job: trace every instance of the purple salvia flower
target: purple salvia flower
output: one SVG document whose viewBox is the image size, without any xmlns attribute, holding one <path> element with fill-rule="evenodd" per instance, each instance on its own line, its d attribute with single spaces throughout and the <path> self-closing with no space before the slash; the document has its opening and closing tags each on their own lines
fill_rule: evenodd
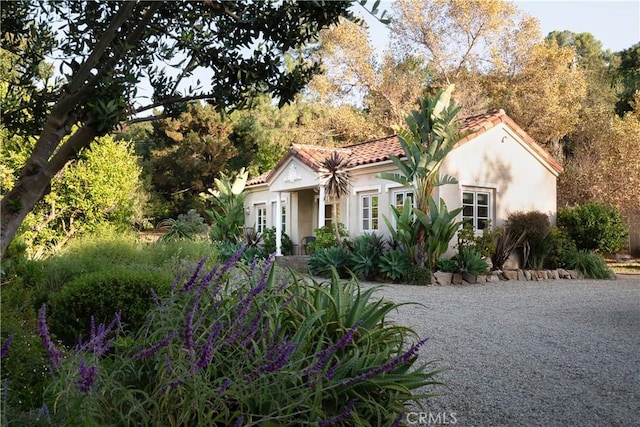
<svg viewBox="0 0 640 427">
<path fill-rule="evenodd" d="M 191 291 L 196 281 L 199 276 L 202 269 L 208 257 L 204 257 L 198 264 L 194 272 L 191 277 L 186 284 L 182 287 L 180 291 L 183 292 L 187 292 Z"/>
<path fill-rule="evenodd" d="M 345 421 L 349 417 L 357 399 L 354 398 L 350 400 L 342 412 L 342 413 L 337 416 L 324 420 L 320 421 L 318 425 L 320 427 L 326 427 L 341 423 Z"/>
<path fill-rule="evenodd" d="M 200 286 L 205 287 L 209 285 L 209 284 L 216 275 L 217 271 L 218 271 L 219 265 L 215 265 L 211 271 L 205 276 L 203 278 L 200 283 Z"/>
<path fill-rule="evenodd" d="M 196 371 L 207 368 L 211 362 L 213 355 L 215 341 L 219 334 L 221 329 L 221 323 L 216 323 L 213 328 L 207 339 L 207 340 L 200 350 L 200 358 L 196 365 Z"/>
<path fill-rule="evenodd" d="M 244 418 L 245 417 L 241 416 L 234 422 L 234 427 L 241 427 L 243 424 Z"/>
<path fill-rule="evenodd" d="M 222 394 L 229 386 L 231 382 L 232 381 L 228 378 L 226 379 L 225 379 L 221 385 L 216 391 L 217 394 Z"/>
<path fill-rule="evenodd" d="M 341 386 L 348 386 L 358 382 L 365 381 L 382 373 L 390 373 L 396 366 L 408 363 L 412 357 L 416 355 L 419 349 L 429 338 L 424 339 L 419 341 L 404 353 L 379 366 L 369 371 L 341 382 Z"/>
<path fill-rule="evenodd" d="M 404 418 L 405 412 L 406 411 L 402 411 L 396 418 L 393 423 L 391 427 L 399 427 L 400 425 L 401 420 Z"/>
<path fill-rule="evenodd" d="M 265 373 L 272 373 L 276 371 L 285 365 L 288 361 L 289 357 L 294 351 L 297 347 L 297 343 L 290 343 L 285 345 L 277 355 L 268 355 L 267 358 L 272 361 L 267 364 L 260 367 L 254 374 Z"/>
<path fill-rule="evenodd" d="M 39 311 L 38 322 L 38 333 L 42 341 L 42 343 L 47 352 L 50 361 L 54 369 L 60 365 L 62 357 L 63 352 L 55 347 L 51 339 L 46 321 L 46 305 L 43 303 Z"/>
<path fill-rule="evenodd" d="M 192 322 L 193 318 L 193 310 L 190 310 L 185 319 L 185 328 L 183 333 L 183 337 L 184 347 L 188 350 L 193 350 L 195 345 L 193 338 L 193 326 Z"/>
<path fill-rule="evenodd" d="M 94 366 L 87 368 L 84 356 L 81 360 L 81 364 L 79 369 L 79 373 L 80 379 L 76 383 L 81 391 L 84 393 L 88 393 L 93 386 L 97 378 L 98 372 L 98 367 Z"/>
<path fill-rule="evenodd" d="M 80 339 L 76 348 L 76 353 L 82 350 L 91 352 L 98 356 L 101 356 L 109 350 L 114 340 L 112 339 L 107 340 L 106 338 L 110 335 L 116 326 L 121 327 L 121 312 L 117 312 L 114 318 L 106 328 L 101 322 L 96 328 L 93 316 L 91 318 L 91 336 L 89 341 L 83 344 Z"/>
<path fill-rule="evenodd" d="M 160 307 L 162 304 L 156 292 L 153 288 L 150 288 L 150 291 L 153 302 L 154 302 L 155 306 Z"/>
<path fill-rule="evenodd" d="M 13 333 L 12 335 L 9 335 L 9 336 L 2 345 L 0 349 L 0 359 L 7 357 L 9 353 L 9 349 L 14 337 Z"/>
<path fill-rule="evenodd" d="M 246 247 L 246 243 L 243 243 L 240 247 L 229 260 L 221 269 L 218 276 L 222 277 L 228 271 L 232 268 L 241 257 Z"/>
<path fill-rule="evenodd" d="M 248 332 L 244 339 L 240 342 L 239 346 L 242 348 L 246 347 L 249 342 L 251 341 L 256 334 L 258 330 L 260 322 L 263 318 L 263 316 L 267 308 L 266 306 L 263 306 L 259 313 L 255 315 L 248 327 Z"/>
<path fill-rule="evenodd" d="M 336 372 L 339 365 L 336 363 L 328 369 L 324 376 L 324 379 L 329 380 L 331 380 L 334 376 Z"/>
<path fill-rule="evenodd" d="M 177 334 L 176 331 L 172 331 L 171 333 L 164 338 L 159 342 L 148 348 L 142 350 L 133 357 L 139 359 L 146 359 L 151 357 L 155 354 L 162 348 L 168 346 L 169 344 Z"/>
<path fill-rule="evenodd" d="M 348 332 L 341 337 L 337 342 L 318 353 L 316 362 L 302 374 L 308 376 L 307 386 L 315 386 L 315 380 L 324 367 L 328 362 L 333 354 L 340 350 L 353 341 L 355 334 L 362 322 L 363 321 L 358 321 L 350 328 Z"/>
</svg>

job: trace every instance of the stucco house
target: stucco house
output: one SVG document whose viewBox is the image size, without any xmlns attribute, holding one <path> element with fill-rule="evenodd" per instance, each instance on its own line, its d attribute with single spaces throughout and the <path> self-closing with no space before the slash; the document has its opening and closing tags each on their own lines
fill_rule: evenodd
<svg viewBox="0 0 640 427">
<path fill-rule="evenodd" d="M 364 232 L 376 232 L 383 235 L 389 235 L 383 216 L 392 219 L 391 205 L 402 206 L 405 199 L 413 197 L 413 188 L 401 186 L 394 182 L 376 177 L 381 172 L 398 172 L 388 154 L 402 157 L 404 153 L 396 136 L 388 137 L 338 148 L 294 144 L 272 171 L 247 181 L 245 207 L 245 225 L 260 232 L 272 226 L 276 226 L 276 238 L 284 230 L 293 240 L 295 254 L 302 253 L 301 243 L 306 236 L 312 236 L 315 228 L 330 224 L 333 209 L 337 209 L 338 220 L 343 223 L 352 238 Z M 563 167 L 530 137 L 501 109 L 465 119 L 461 127 L 465 135 L 448 155 L 439 173 L 457 177 L 458 183 L 437 187 L 434 197 L 444 199 L 449 210 L 462 206 L 464 219 L 471 221 L 479 232 L 489 219 L 492 225 L 501 226 L 511 212 L 536 210 L 548 213 L 553 223 L 556 212 L 556 180 Z M 325 201 L 324 187 L 320 186 L 318 173 L 321 163 L 333 151 L 338 151 L 349 159 L 347 168 L 352 182 L 349 194 L 336 203 Z"/>
</svg>

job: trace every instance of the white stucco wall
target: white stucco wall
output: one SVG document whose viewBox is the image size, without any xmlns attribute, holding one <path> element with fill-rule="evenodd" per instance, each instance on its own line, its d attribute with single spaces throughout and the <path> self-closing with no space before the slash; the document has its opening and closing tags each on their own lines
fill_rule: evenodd
<svg viewBox="0 0 640 427">
<path fill-rule="evenodd" d="M 556 172 L 525 142 L 506 125 L 500 124 L 451 151 L 442 166 L 441 173 L 457 177 L 458 184 L 439 187 L 434 195 L 436 199 L 443 197 L 450 211 L 462 205 L 462 191 L 467 188 L 491 192 L 491 216 L 493 226 L 502 226 L 511 212 L 536 210 L 549 214 L 551 222 L 555 223 L 556 207 Z M 288 213 L 287 232 L 295 243 L 318 227 L 318 181 L 315 172 L 296 158 L 290 158 L 270 180 L 270 188 L 266 184 L 250 188 L 245 204 L 249 209 L 249 214 L 245 216 L 246 224 L 252 227 L 255 223 L 255 206 L 267 205 L 267 227 L 275 225 L 272 206 L 276 199 L 279 190 Z M 352 239 L 363 233 L 361 217 L 361 196 L 365 194 L 377 194 L 379 203 L 378 232 L 384 235 L 389 235 L 383 216 L 393 220 L 390 207 L 395 191 L 404 189 L 398 183 L 376 177 L 379 172 L 398 172 L 391 160 L 380 164 L 356 167 L 350 171 L 352 185 L 349 194 L 340 203 L 340 222 L 344 223 Z M 455 239 L 449 244 L 453 249 Z"/>
<path fill-rule="evenodd" d="M 556 174 L 529 145 L 524 142 L 505 125 L 501 124 L 463 145 L 452 150 L 444 161 L 441 172 L 453 176 L 458 179 L 459 184 L 441 187 L 439 192 L 449 208 L 461 206 L 462 189 L 466 187 L 484 189 L 489 189 L 493 192 L 492 211 L 495 226 L 503 225 L 509 214 L 518 211 L 528 211 L 537 210 L 549 215 L 551 222 L 555 224 L 556 208 Z"/>
</svg>

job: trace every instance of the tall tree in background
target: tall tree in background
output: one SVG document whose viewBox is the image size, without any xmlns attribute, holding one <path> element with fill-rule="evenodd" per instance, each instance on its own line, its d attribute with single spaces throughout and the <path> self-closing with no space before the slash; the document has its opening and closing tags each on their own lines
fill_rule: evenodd
<svg viewBox="0 0 640 427">
<path fill-rule="evenodd" d="M 122 122 L 170 116 L 180 111 L 183 101 L 204 99 L 222 109 L 230 109 L 242 104 L 249 92 L 272 92 L 282 105 L 291 100 L 319 69 L 319 64 L 299 54 L 285 67 L 283 54 L 308 42 L 322 29 L 337 23 L 340 16 L 350 16 L 351 1 L 311 2 L 280 1 L 250 2 L 144 2 L 140 1 L 112 2 L 66 1 L 62 2 L 15 1 L 2 3 L 2 48 L 23 59 L 20 79 L 9 83 L 8 93 L 23 90 L 30 92 L 29 104 L 17 97 L 3 105 L 3 124 L 11 134 L 39 133 L 36 144 L 15 185 L 1 200 L 0 252 L 4 252 L 26 215 L 47 192 L 52 178 L 72 158 L 97 136 L 107 134 Z M 57 85 L 37 84 L 34 71 L 54 49 L 62 81 Z M 209 70 L 211 77 L 206 87 L 185 87 L 184 81 L 199 67 Z M 147 80 L 153 89 L 150 102 L 139 105 L 138 84 Z M 143 118 L 139 116 L 161 107 L 164 113 Z M 58 40 L 53 35 L 54 27 L 60 36 Z"/>
<path fill-rule="evenodd" d="M 620 99 L 616 106 L 616 112 L 621 116 L 626 112 L 632 111 L 634 108 L 633 104 L 637 93 L 640 92 L 640 43 L 638 43 L 620 52 L 620 60 L 618 76 L 622 86 Z M 638 108 L 636 103 L 635 109 Z"/>
<path fill-rule="evenodd" d="M 520 11 L 513 3 L 500 0 L 473 1 L 451 0 L 397 0 L 393 12 L 392 35 L 397 53 L 422 56 L 433 73 L 434 89 L 453 82 L 456 86 L 456 101 L 463 106 L 460 114 L 467 116 L 493 108 L 502 108 L 539 142 L 558 152 L 558 141 L 575 127 L 577 112 L 585 95 L 584 77 L 579 69 L 573 66 L 573 49 L 543 42 L 537 21 Z"/>
</svg>

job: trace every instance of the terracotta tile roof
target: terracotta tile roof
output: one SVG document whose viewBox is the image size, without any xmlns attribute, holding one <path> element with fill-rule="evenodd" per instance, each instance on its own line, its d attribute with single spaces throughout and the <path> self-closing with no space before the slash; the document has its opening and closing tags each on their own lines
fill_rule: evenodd
<svg viewBox="0 0 640 427">
<path fill-rule="evenodd" d="M 313 170 L 318 171 L 322 162 L 330 153 L 337 151 L 342 153 L 349 158 L 348 167 L 377 163 L 390 160 L 389 154 L 401 157 L 405 154 L 396 135 L 390 136 L 370 141 L 337 148 L 300 144 L 293 144 L 288 152 L 269 173 L 263 174 L 248 181 L 246 185 L 254 185 L 266 183 L 274 172 L 293 156 L 297 158 Z M 558 172 L 562 172 L 562 166 L 545 150 L 540 146 L 506 114 L 503 109 L 491 111 L 464 119 L 460 129 L 461 133 L 465 136 L 457 143 L 456 147 L 464 144 L 501 123 L 505 123 L 553 168 Z"/>
</svg>

